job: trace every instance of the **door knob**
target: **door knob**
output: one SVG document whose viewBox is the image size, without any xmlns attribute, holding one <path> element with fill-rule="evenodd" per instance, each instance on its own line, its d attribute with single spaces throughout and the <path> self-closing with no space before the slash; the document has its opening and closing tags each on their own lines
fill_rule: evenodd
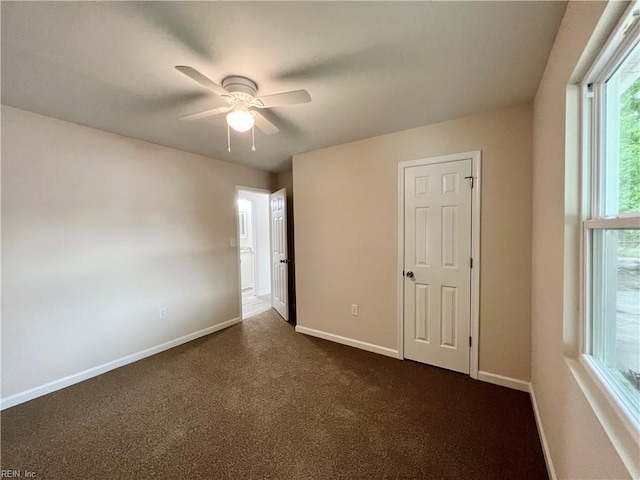
<svg viewBox="0 0 640 480">
<path fill-rule="evenodd" d="M 414 273 L 412 271 L 408 271 L 406 274 L 407 278 L 412 278 L 414 277 Z"/>
<path fill-rule="evenodd" d="M 281 262 L 279 263 L 288 263 L 291 261 L 287 259 L 283 259 L 279 261 Z"/>
</svg>

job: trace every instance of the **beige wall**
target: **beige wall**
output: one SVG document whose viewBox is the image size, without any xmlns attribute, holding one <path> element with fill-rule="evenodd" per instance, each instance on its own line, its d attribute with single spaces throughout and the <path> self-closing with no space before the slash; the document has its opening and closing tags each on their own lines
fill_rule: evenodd
<svg viewBox="0 0 640 480">
<path fill-rule="evenodd" d="M 292 197 L 293 193 L 293 175 L 292 171 L 284 171 L 286 172 L 281 172 L 277 174 L 277 189 L 286 188 L 287 190 L 287 198 Z"/>
<path fill-rule="evenodd" d="M 534 102 L 533 181 L 532 304 L 532 385 L 554 468 L 558 478 L 629 478 L 629 473 L 621 459 L 621 454 L 636 477 L 640 475 L 639 458 L 637 447 L 585 371 L 575 360 L 579 345 L 578 329 L 579 235 L 578 197 L 579 185 L 579 100 L 576 87 L 566 87 L 571 83 L 579 81 L 626 5 L 622 2 L 607 4 L 600 2 L 570 2 L 568 6 Z M 605 430 L 603 423 L 616 443 L 618 452 Z"/>
<path fill-rule="evenodd" d="M 239 316 L 238 269 L 237 250 L 228 243 L 236 235 L 235 184 L 269 189 L 273 178 L 270 174 L 2 106 L 2 398 L 7 397 L 141 351 Z M 157 309 L 166 306 L 168 317 L 160 321 Z"/>
<path fill-rule="evenodd" d="M 392 349 L 397 349 L 398 162 L 466 151 L 482 150 L 481 310 L 480 317 L 479 370 L 528 381 L 530 377 L 530 279 L 532 106 L 527 104 L 378 137 L 295 156 L 293 160 L 295 203 L 298 325 Z M 351 303 L 359 304 L 359 317 L 349 315 Z"/>
</svg>

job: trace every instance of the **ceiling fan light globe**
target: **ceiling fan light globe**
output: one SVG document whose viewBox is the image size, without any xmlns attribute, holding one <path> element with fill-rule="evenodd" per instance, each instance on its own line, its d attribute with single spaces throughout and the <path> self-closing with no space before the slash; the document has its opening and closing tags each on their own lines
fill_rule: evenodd
<svg viewBox="0 0 640 480">
<path fill-rule="evenodd" d="M 233 129 L 238 132 L 245 132 L 249 130 L 253 127 L 255 122 L 254 118 L 248 111 L 242 110 L 238 110 L 228 113 L 226 119 L 229 126 Z"/>
</svg>

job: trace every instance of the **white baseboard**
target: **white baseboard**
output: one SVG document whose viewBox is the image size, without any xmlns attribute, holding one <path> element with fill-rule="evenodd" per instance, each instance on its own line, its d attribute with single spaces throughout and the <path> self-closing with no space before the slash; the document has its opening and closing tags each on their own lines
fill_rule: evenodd
<svg viewBox="0 0 640 480">
<path fill-rule="evenodd" d="M 525 381 L 492 373 L 482 371 L 478 371 L 478 375 L 477 379 L 486 382 L 490 383 L 525 392 L 529 393 L 530 389 L 530 383 Z"/>
<path fill-rule="evenodd" d="M 0 400 L 0 411 L 8 408 L 64 388 L 123 366 L 172 348 L 231 326 L 240 322 L 242 318 L 238 317 L 233 319 L 201 330 L 170 341 L 162 344 L 86 370 L 7 397 Z"/>
<path fill-rule="evenodd" d="M 535 417 L 537 427 L 543 450 L 545 461 L 549 475 L 552 480 L 556 480 L 557 478 L 553 464 L 551 456 L 550 451 L 542 424 L 532 383 L 530 386 L 530 395 Z"/>
<path fill-rule="evenodd" d="M 294 328 L 296 332 L 320 338 L 371 352 L 395 358 L 399 358 L 399 352 L 396 350 L 356 340 L 341 336 L 312 329 L 298 325 Z"/>
</svg>

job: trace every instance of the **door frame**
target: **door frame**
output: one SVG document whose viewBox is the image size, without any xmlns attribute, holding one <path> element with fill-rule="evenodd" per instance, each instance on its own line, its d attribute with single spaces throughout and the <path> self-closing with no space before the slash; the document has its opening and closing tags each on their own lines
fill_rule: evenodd
<svg viewBox="0 0 640 480">
<path fill-rule="evenodd" d="M 241 191 L 246 191 L 266 194 L 271 195 L 271 190 L 252 187 L 248 187 L 240 185 L 236 185 L 235 190 L 235 210 L 236 232 L 236 236 L 235 240 L 236 246 L 237 270 L 238 282 L 238 297 L 240 317 L 242 322 L 242 284 L 240 258 L 240 228 L 238 210 L 237 202 L 239 193 Z M 269 233 L 269 244 L 271 243 L 271 236 Z M 255 221 L 255 216 L 252 214 L 252 220 Z M 254 255 L 254 265 L 255 263 L 255 253 Z M 254 285 L 256 284 L 254 275 Z M 269 245 L 269 250 L 271 250 L 271 246 Z"/>
<path fill-rule="evenodd" d="M 480 245 L 481 205 L 481 150 L 472 151 L 398 162 L 398 240 L 397 287 L 397 326 L 398 358 L 404 359 L 404 288 L 405 284 L 403 272 L 404 268 L 404 258 L 405 226 L 404 218 L 405 170 L 412 167 L 466 160 L 471 160 L 473 181 L 473 186 L 471 200 L 471 251 L 471 258 L 473 258 L 473 266 L 471 270 L 470 331 L 472 338 L 472 344 L 470 348 L 470 377 L 478 379 L 480 292 Z"/>
</svg>

